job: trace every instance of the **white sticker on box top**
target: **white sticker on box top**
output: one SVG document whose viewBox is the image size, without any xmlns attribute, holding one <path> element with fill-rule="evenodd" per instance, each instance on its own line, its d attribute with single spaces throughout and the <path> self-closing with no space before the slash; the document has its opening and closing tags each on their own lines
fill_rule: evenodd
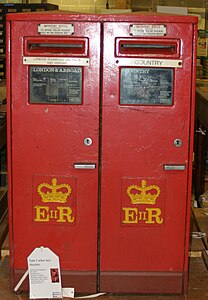
<svg viewBox="0 0 208 300">
<path fill-rule="evenodd" d="M 138 24 L 140 25 L 130 25 L 130 34 L 134 36 L 165 36 L 166 34 L 166 26 L 164 25 L 157 24 L 155 25 L 151 24 L 147 25 L 143 24 Z"/>
<path fill-rule="evenodd" d="M 42 35 L 72 35 L 74 32 L 74 25 L 72 24 L 39 24 L 38 27 L 38 33 Z"/>
</svg>

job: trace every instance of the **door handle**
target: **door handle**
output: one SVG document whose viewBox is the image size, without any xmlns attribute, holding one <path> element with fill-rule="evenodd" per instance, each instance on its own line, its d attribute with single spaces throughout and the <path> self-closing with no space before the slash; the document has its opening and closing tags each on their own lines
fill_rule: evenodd
<svg viewBox="0 0 208 300">
<path fill-rule="evenodd" d="M 75 169 L 96 169 L 96 164 L 94 163 L 74 163 L 74 165 L 73 165 Z"/>
<path fill-rule="evenodd" d="M 181 171 L 186 170 L 186 166 L 184 164 L 178 165 L 169 164 L 165 164 L 164 166 L 163 164 L 163 169 L 167 171 L 170 171 L 168 170 L 173 171 L 171 170 L 177 171 Z"/>
</svg>

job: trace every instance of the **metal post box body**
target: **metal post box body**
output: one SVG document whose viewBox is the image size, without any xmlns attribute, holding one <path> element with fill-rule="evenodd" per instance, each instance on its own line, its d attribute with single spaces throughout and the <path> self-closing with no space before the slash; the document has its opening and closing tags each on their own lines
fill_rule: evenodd
<svg viewBox="0 0 208 300">
<path fill-rule="evenodd" d="M 73 285 L 79 292 L 92 292 L 96 291 L 134 293 L 183 293 L 187 285 L 189 228 L 194 114 L 194 98 L 196 27 L 196 18 L 148 14 L 116 15 L 83 15 L 54 12 L 46 13 L 9 15 L 7 21 L 7 41 L 8 68 L 7 80 L 8 116 L 9 186 L 11 265 L 13 285 L 15 285 L 26 268 L 26 258 L 34 248 L 42 245 L 51 248 L 60 256 L 64 285 Z"/>
<path fill-rule="evenodd" d="M 92 162 L 98 166 L 99 117 L 100 37 L 100 23 L 76 23 L 75 35 L 68 37 L 68 44 L 65 37 L 50 37 L 47 42 L 45 36 L 40 36 L 37 29 L 40 22 L 20 20 L 11 25 L 10 36 L 12 40 L 10 64 L 12 102 L 9 108 L 11 112 L 10 122 L 12 133 L 12 141 L 10 155 L 12 191 L 10 191 L 12 199 L 12 223 L 13 231 L 11 244 L 14 254 L 12 261 L 13 279 L 16 284 L 26 268 L 26 257 L 36 247 L 48 245 L 52 249 L 61 257 L 61 266 L 63 270 L 63 282 L 69 278 L 73 282 L 82 270 L 83 291 L 88 290 L 92 292 L 96 290 L 98 207 L 97 197 L 98 191 L 98 168 L 91 170 L 77 170 L 75 164 L 81 162 Z M 56 52 L 57 46 L 60 52 L 60 45 L 64 50 L 67 45 L 73 45 L 67 52 L 59 56 L 62 65 L 52 63 L 58 56 Z M 65 86 L 67 80 L 67 88 L 74 95 L 69 99 L 70 103 L 65 102 L 64 94 L 69 91 L 61 91 Z M 91 147 L 84 144 L 84 139 L 90 137 L 94 141 Z M 35 60 L 32 64 L 24 63 L 23 56 Z M 47 57 L 51 62 L 36 64 L 36 62 Z M 56 189 L 52 198 L 48 197 L 52 192 L 53 185 Z M 55 104 L 52 102 L 59 97 L 61 101 Z M 58 195 L 59 191 L 64 194 L 61 199 Z M 68 60 L 72 66 L 67 66 Z M 90 66 L 86 66 L 90 59 Z M 78 198 L 83 200 L 77 202 Z M 57 96 L 57 91 L 61 94 Z M 58 81 L 58 90 L 56 87 Z"/>
<path fill-rule="evenodd" d="M 103 98 L 102 137 L 101 236 L 100 282 L 102 291 L 110 290 L 116 292 L 123 292 L 128 284 L 128 292 L 137 291 L 164 292 L 164 284 L 167 292 L 173 292 L 180 293 L 184 287 L 184 277 L 187 271 L 187 264 L 188 246 L 185 242 L 185 236 L 188 235 L 189 204 L 191 197 L 191 181 L 192 155 L 190 148 L 192 141 L 194 103 L 190 102 L 194 95 L 194 58 L 193 53 L 195 45 L 194 33 L 192 24 L 173 23 L 167 23 L 165 38 L 149 37 L 129 35 L 131 23 L 104 23 L 104 81 Z M 150 102 L 157 97 L 158 89 L 167 95 L 160 101 Z M 167 52 L 167 43 L 176 50 Z M 164 61 L 170 60 L 168 65 L 162 67 Z M 161 24 L 160 15 L 157 22 Z M 171 81 L 172 88 L 167 87 Z M 174 67 L 173 61 L 178 62 Z M 109 218 L 114 221 L 108 223 Z M 149 199 L 148 194 L 153 195 Z"/>
</svg>

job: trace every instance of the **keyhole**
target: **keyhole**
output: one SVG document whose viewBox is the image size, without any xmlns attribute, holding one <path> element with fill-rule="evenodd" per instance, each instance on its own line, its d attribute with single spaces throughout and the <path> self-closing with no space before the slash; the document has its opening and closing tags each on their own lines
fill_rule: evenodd
<svg viewBox="0 0 208 300">
<path fill-rule="evenodd" d="M 178 139 L 175 139 L 174 141 L 174 145 L 177 147 L 181 147 L 182 145 L 182 140 Z"/>
<path fill-rule="evenodd" d="M 91 146 L 92 144 L 92 139 L 88 137 L 84 139 L 84 144 L 87 146 Z"/>
</svg>

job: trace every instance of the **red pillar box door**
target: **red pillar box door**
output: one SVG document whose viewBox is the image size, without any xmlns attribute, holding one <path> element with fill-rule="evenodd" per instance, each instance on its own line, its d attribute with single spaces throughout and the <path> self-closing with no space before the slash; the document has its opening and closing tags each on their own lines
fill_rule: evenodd
<svg viewBox="0 0 208 300">
<path fill-rule="evenodd" d="M 187 220 L 191 197 L 190 193 L 191 181 L 192 155 L 190 151 L 192 144 L 193 118 L 194 106 L 192 100 L 194 95 L 193 80 L 195 74 L 193 69 L 194 59 L 194 36 L 193 25 L 189 23 L 181 23 L 181 18 L 177 18 L 167 23 L 159 16 L 153 19 L 146 20 L 144 15 L 138 22 L 104 23 L 103 86 L 102 150 L 101 222 L 100 278 L 100 286 L 102 291 L 122 292 L 181 293 L 184 288 L 184 278 L 187 274 L 186 256 L 188 250 L 185 237 L 188 232 Z"/>
<path fill-rule="evenodd" d="M 11 273 L 12 285 L 15 286 L 26 269 L 27 257 L 35 247 L 47 246 L 60 257 L 63 287 L 73 286 L 79 292 L 152 293 L 181 293 L 186 290 L 188 266 L 189 212 L 191 193 L 191 172 L 193 140 L 196 18 L 160 15 L 82 15 L 60 12 L 32 14 L 10 14 L 7 18 L 7 47 L 8 65 L 7 78 L 9 186 Z M 25 282 L 20 289 L 27 289 Z"/>
<path fill-rule="evenodd" d="M 36 21 L 29 15 L 11 23 L 9 34 L 11 41 L 10 72 L 11 84 L 10 95 L 11 102 L 9 106 L 10 114 L 10 127 L 9 131 L 12 135 L 10 149 L 10 158 L 11 172 L 10 176 L 11 186 L 10 194 L 12 211 L 12 249 L 13 257 L 11 261 L 14 284 L 16 284 L 26 268 L 26 258 L 33 249 L 42 245 L 51 248 L 60 258 L 64 286 L 74 286 L 76 290 L 96 292 L 97 286 L 97 269 L 98 189 L 99 96 L 100 84 L 100 23 L 90 22 L 63 21 L 61 17 L 58 22 L 51 21 L 49 15 L 44 15 L 44 21 Z"/>
</svg>

